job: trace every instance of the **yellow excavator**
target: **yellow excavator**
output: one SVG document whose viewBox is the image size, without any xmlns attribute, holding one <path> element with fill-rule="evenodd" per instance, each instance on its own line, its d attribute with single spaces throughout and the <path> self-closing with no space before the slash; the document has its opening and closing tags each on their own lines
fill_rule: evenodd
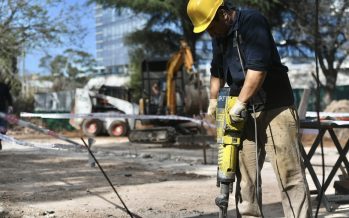
<svg viewBox="0 0 349 218">
<path fill-rule="evenodd" d="M 190 48 L 186 42 L 182 40 L 181 42 L 180 40 L 180 50 L 172 56 L 168 62 L 167 69 L 166 81 L 167 85 L 166 95 L 168 100 L 167 99 L 167 104 L 168 112 L 171 116 L 176 114 L 176 86 L 175 82 L 176 82 L 175 78 L 182 65 L 184 65 L 184 71 L 189 74 L 194 75 L 193 70 L 193 65 L 194 63 L 192 55 Z"/>
<path fill-rule="evenodd" d="M 208 103 L 208 95 L 207 91 L 203 85 L 199 73 L 195 70 L 193 58 L 190 48 L 184 40 L 180 42 L 180 47 L 179 51 L 175 53 L 167 60 L 156 59 L 150 60 L 144 60 L 142 64 L 142 96 L 139 102 L 140 114 L 159 116 L 152 119 L 140 119 L 141 124 L 146 125 L 148 128 L 135 128 L 130 132 L 128 137 L 131 142 L 152 143 L 162 143 L 184 141 L 188 138 L 192 139 L 196 136 L 202 137 L 204 133 L 203 127 L 191 122 L 187 120 L 164 119 L 163 115 L 176 115 L 184 117 L 193 117 L 200 116 L 207 107 Z"/>
</svg>

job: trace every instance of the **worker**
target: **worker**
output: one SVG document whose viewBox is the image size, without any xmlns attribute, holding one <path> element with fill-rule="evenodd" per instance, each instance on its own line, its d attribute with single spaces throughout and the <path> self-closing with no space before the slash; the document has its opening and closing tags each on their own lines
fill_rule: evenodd
<svg viewBox="0 0 349 218">
<path fill-rule="evenodd" d="M 226 83 L 234 92 L 238 90 L 238 102 L 228 111 L 232 122 L 238 122 L 244 119 L 241 115 L 243 111 L 249 112 L 245 121 L 242 144 L 239 148 L 239 168 L 237 176 L 237 185 L 235 197 L 238 217 L 263 217 L 262 208 L 261 185 L 260 175 L 266 155 L 268 155 L 277 179 L 281 194 L 283 210 L 286 217 L 312 217 L 309 190 L 305 175 L 304 165 L 301 159 L 297 137 L 299 124 L 294 102 L 293 93 L 287 73 L 289 69 L 282 64 L 267 20 L 260 12 L 251 9 L 239 10 L 222 0 L 189 0 L 187 7 L 187 12 L 193 24 L 195 33 L 207 31 L 212 38 L 213 52 L 213 58 L 211 64 L 210 91 L 210 100 L 207 114 L 214 115 L 216 109 L 218 92 Z M 258 170 L 256 163 L 256 150 L 258 154 Z M 257 137 L 255 137 L 255 129 L 257 129 Z"/>
<path fill-rule="evenodd" d="M 167 111 L 166 104 L 166 88 L 167 90 L 166 83 L 166 72 L 163 72 L 162 77 L 158 80 L 157 84 L 159 91 L 158 106 L 156 114 L 158 115 L 165 114 L 166 109 Z"/>
<path fill-rule="evenodd" d="M 154 82 L 152 86 L 151 87 L 151 103 L 157 105 L 157 107 L 159 103 L 160 91 L 159 83 L 158 82 Z"/>
<path fill-rule="evenodd" d="M 5 113 L 12 113 L 13 111 L 13 102 L 12 97 L 10 93 L 10 89 L 9 85 L 3 82 L 0 82 L 0 112 Z M 7 130 L 7 123 L 5 119 L 0 118 L 0 133 L 2 134 L 6 134 Z M 2 142 L 0 138 L 0 150 L 2 150 Z"/>
</svg>

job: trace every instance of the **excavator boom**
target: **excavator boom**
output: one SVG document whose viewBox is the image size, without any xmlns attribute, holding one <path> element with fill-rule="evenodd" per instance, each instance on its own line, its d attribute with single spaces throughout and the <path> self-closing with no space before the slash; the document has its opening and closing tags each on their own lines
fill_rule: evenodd
<svg viewBox="0 0 349 218">
<path fill-rule="evenodd" d="M 176 99 L 175 80 L 176 74 L 179 70 L 182 65 L 184 64 L 185 70 L 187 73 L 192 73 L 193 65 L 194 64 L 192 54 L 190 48 L 186 42 L 182 40 L 180 43 L 181 44 L 180 49 L 180 50 L 171 57 L 168 63 L 167 68 L 167 76 L 166 81 L 168 85 L 167 86 L 166 94 L 167 98 L 167 105 L 168 111 L 170 115 L 175 115 L 176 113 Z"/>
</svg>

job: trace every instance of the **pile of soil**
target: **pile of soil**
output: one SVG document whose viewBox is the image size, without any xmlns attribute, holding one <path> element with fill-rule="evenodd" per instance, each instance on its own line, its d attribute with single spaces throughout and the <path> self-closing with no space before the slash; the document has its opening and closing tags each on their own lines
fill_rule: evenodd
<svg viewBox="0 0 349 218">
<path fill-rule="evenodd" d="M 326 107 L 324 111 L 326 112 L 345 113 L 349 113 L 349 100 L 334 100 Z M 342 129 L 336 129 L 335 132 L 339 140 L 340 141 L 344 141 L 348 140 L 349 133 L 349 129 L 345 128 Z M 329 135 L 326 137 L 330 137 Z"/>
</svg>

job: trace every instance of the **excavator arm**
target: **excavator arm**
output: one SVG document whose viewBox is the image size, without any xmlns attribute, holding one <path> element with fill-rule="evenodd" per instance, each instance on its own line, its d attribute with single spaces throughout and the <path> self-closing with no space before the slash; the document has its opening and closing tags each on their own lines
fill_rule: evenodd
<svg viewBox="0 0 349 218">
<path fill-rule="evenodd" d="M 180 50 L 172 56 L 168 62 L 167 67 L 167 76 L 166 80 L 167 88 L 166 90 L 167 104 L 168 111 L 170 115 L 175 115 L 176 113 L 176 89 L 175 78 L 177 73 L 182 65 L 184 64 L 185 69 L 187 73 L 191 73 L 193 70 L 193 59 L 192 54 L 190 48 L 187 43 L 183 40 L 181 41 L 180 42 Z"/>
</svg>

